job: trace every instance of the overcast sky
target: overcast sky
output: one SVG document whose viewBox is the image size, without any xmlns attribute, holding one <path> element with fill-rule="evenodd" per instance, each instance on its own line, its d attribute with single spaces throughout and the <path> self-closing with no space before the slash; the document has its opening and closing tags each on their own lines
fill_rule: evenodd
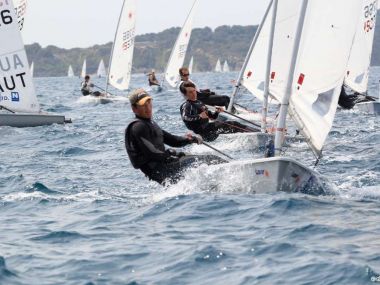
<svg viewBox="0 0 380 285">
<path fill-rule="evenodd" d="M 52 45 L 65 48 L 82 47 L 87 47 L 97 44 L 103 44 L 113 40 L 114 35 L 123 0 L 27 0 L 28 4 L 23 36 L 25 44 L 37 42 L 43 46 Z M 222 25 L 251 25 L 259 23 L 269 1 L 265 0 L 199 0 L 199 6 L 194 22 L 194 27 L 203 27 L 208 26 L 212 28 Z M 194 0 L 137 0 L 137 34 L 142 34 L 150 32 L 159 32 L 169 27 L 182 26 Z"/>
</svg>

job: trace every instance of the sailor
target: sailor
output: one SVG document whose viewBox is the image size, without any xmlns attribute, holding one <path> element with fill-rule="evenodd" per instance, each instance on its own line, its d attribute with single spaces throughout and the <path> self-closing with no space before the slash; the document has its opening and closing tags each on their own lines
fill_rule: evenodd
<svg viewBox="0 0 380 285">
<path fill-rule="evenodd" d="M 197 156 L 184 154 L 173 149 L 165 149 L 164 144 L 174 147 L 181 147 L 189 144 L 202 142 L 201 138 L 189 134 L 185 136 L 175 136 L 161 129 L 152 119 L 152 99 L 144 89 L 137 89 L 132 92 L 129 97 L 132 109 L 135 114 L 135 119 L 127 127 L 125 133 L 125 145 L 130 160 L 134 168 L 139 169 L 150 179 L 164 185 L 168 182 L 175 183 L 181 178 L 183 170 L 199 163 L 213 164 L 225 162 L 224 160 L 216 156 L 210 155 Z"/>
<path fill-rule="evenodd" d="M 155 75 L 155 71 L 153 68 L 149 74 L 148 73 L 148 78 L 149 86 L 160 86 L 160 84 L 157 79 Z"/>
<path fill-rule="evenodd" d="M 216 111 L 212 112 L 207 109 L 207 106 L 197 99 L 197 93 L 195 85 L 191 81 L 186 81 L 182 84 L 187 101 L 182 104 L 180 108 L 181 117 L 187 128 L 202 136 L 205 141 L 214 141 L 220 134 L 246 132 L 257 132 L 257 131 L 235 121 L 218 121 L 210 122 L 210 119 L 214 120 L 218 118 L 219 113 L 224 111 L 221 107 L 216 107 Z"/>
<path fill-rule="evenodd" d="M 96 96 L 104 96 L 105 94 L 98 91 L 92 91 L 92 89 L 94 86 L 94 84 L 90 83 L 90 76 L 88 75 L 86 75 L 84 79 L 85 79 L 81 84 L 81 91 L 83 96 L 91 95 Z"/>
<path fill-rule="evenodd" d="M 347 87 L 343 86 L 342 87 L 338 102 L 339 106 L 343 108 L 344 109 L 352 109 L 356 104 L 364 102 L 369 102 L 377 100 L 374 97 L 356 92 L 353 92 L 349 94 L 347 94 L 346 88 Z"/>
<path fill-rule="evenodd" d="M 221 95 L 217 95 L 209 89 L 202 89 L 198 90 L 197 88 L 197 94 L 198 100 L 205 104 L 212 106 L 223 106 L 227 109 L 230 102 L 230 98 L 227 96 Z M 181 78 L 181 81 L 179 85 L 179 89 L 181 93 L 185 95 L 185 90 L 182 84 L 186 81 L 191 81 L 194 85 L 196 84 L 189 79 L 190 75 L 189 70 L 187 67 L 183 67 L 179 69 L 179 74 Z"/>
</svg>

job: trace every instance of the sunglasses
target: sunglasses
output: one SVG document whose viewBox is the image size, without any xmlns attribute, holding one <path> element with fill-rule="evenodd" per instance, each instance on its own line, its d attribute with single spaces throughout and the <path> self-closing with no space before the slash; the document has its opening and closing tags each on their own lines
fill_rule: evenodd
<svg viewBox="0 0 380 285">
<path fill-rule="evenodd" d="M 190 76 L 190 74 L 182 74 L 182 76 Z"/>
</svg>

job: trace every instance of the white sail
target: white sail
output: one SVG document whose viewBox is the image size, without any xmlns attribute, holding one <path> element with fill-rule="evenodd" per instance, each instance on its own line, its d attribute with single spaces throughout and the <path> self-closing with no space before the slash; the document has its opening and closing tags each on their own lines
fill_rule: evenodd
<svg viewBox="0 0 380 285">
<path fill-rule="evenodd" d="M 83 78 L 87 75 L 87 69 L 86 58 L 83 63 L 80 77 Z"/>
<path fill-rule="evenodd" d="M 36 113 L 40 111 L 40 107 L 36 96 L 32 78 L 26 54 L 22 40 L 15 12 L 12 1 L 4 0 L 0 6 L 0 24 L 0 38 L 3 39 L 0 48 L 0 105 L 14 111 L 21 112 Z"/>
<path fill-rule="evenodd" d="M 343 83 L 351 48 L 358 22 L 361 0 L 309 0 L 298 54 L 290 100 L 290 106 L 293 117 L 303 133 L 308 139 L 314 151 L 319 154 L 331 128 L 337 107 L 341 87 Z M 291 9 L 290 2 L 286 1 L 284 9 Z M 336 13 L 341 7 L 345 7 L 344 13 Z"/>
<path fill-rule="evenodd" d="M 172 87 L 176 87 L 180 80 L 179 73 L 178 71 L 183 65 L 192 31 L 192 24 L 198 1 L 195 0 L 193 5 L 187 18 L 178 36 L 175 44 L 173 48 L 166 68 L 165 75 L 165 79 Z"/>
<path fill-rule="evenodd" d="M 242 85 L 260 100 L 263 101 L 263 97 L 265 85 L 266 71 L 269 44 L 269 40 L 271 29 L 271 20 L 273 16 L 273 8 L 272 6 L 261 26 L 260 34 L 257 37 L 257 39 L 245 69 L 243 73 L 244 74 L 241 81 Z M 291 56 L 288 52 L 286 56 Z"/>
<path fill-rule="evenodd" d="M 17 16 L 17 20 L 19 25 L 20 30 L 22 30 L 24 26 L 26 10 L 27 6 L 27 0 L 13 0 L 15 11 Z"/>
<path fill-rule="evenodd" d="M 32 62 L 30 66 L 30 72 L 32 78 L 34 75 L 34 62 Z"/>
<path fill-rule="evenodd" d="M 377 0 L 362 0 L 362 8 L 360 11 L 360 19 L 352 48 L 346 76 L 345 80 L 345 84 L 353 90 L 360 93 L 365 93 L 368 87 L 369 69 L 371 60 L 373 43 L 375 31 L 377 12 Z"/>
<path fill-rule="evenodd" d="M 106 75 L 106 71 L 103 59 L 101 59 L 101 60 L 98 67 L 97 74 L 98 77 L 105 77 Z"/>
<path fill-rule="evenodd" d="M 130 79 L 131 77 L 134 46 L 135 37 L 136 15 L 136 0 L 125 0 L 121 12 L 118 25 L 115 36 L 114 43 L 110 60 L 109 74 L 107 79 L 109 84 L 120 90 L 125 90 L 129 88 Z"/>
<path fill-rule="evenodd" d="M 214 71 L 220 73 L 218 72 L 222 72 L 222 68 L 221 63 L 219 58 L 218 58 Z"/>
<path fill-rule="evenodd" d="M 74 73 L 72 66 L 70 65 L 68 69 L 67 77 L 74 77 L 75 76 Z"/>
<path fill-rule="evenodd" d="M 192 56 L 189 63 L 188 70 L 189 68 L 189 73 L 191 74 L 193 70 L 193 56 Z"/>
<path fill-rule="evenodd" d="M 230 72 L 230 69 L 227 61 L 226 59 L 223 65 L 223 72 Z"/>
</svg>

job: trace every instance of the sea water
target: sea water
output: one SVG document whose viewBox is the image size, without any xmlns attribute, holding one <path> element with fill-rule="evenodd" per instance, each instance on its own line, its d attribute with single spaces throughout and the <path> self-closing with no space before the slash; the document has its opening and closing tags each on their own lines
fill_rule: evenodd
<svg viewBox="0 0 380 285">
<path fill-rule="evenodd" d="M 44 110 L 62 114 L 72 118 L 73 124 L 25 128 L 0 127 L 0 284 L 247 284 L 371 284 L 380 282 L 380 137 L 379 118 L 354 111 L 338 111 L 333 128 L 326 142 L 323 159 L 315 170 L 328 180 L 332 188 L 328 195 L 318 196 L 285 193 L 253 194 L 243 176 L 218 177 L 211 168 L 191 169 L 180 183 L 164 188 L 149 180 L 131 166 L 124 147 L 124 130 L 133 117 L 127 100 L 106 104 L 81 99 L 80 80 L 76 78 L 36 78 L 37 95 Z M 179 107 L 184 98 L 176 91 L 167 90 L 160 93 L 153 92 L 154 118 L 162 128 L 176 134 L 183 134 L 187 132 L 180 118 Z M 208 87 L 220 94 L 231 94 L 236 73 L 216 74 L 193 74 L 193 79 L 202 87 Z M 220 138 L 212 145 L 238 159 L 261 157 L 260 153 L 251 152 L 245 139 Z M 286 154 L 312 167 L 315 160 L 305 144 L 296 144 L 286 148 Z M 239 98 L 239 103 L 259 111 L 261 105 L 245 92 Z M 379 68 L 373 68 L 370 81 L 370 95 L 378 94 Z M 137 75 L 132 78 L 132 88 L 147 87 L 147 76 Z M 189 146 L 184 151 L 198 153 L 214 153 L 203 146 Z M 95 79 L 95 84 L 104 87 L 105 79 Z M 125 97 L 128 93 L 109 90 L 117 95 Z"/>
</svg>

